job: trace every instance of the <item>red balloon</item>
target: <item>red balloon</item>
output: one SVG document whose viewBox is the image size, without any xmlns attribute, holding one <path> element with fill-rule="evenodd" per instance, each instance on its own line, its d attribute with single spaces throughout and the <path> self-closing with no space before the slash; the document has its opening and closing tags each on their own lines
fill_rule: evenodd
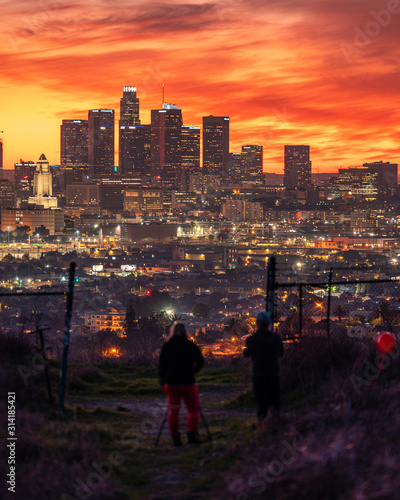
<svg viewBox="0 0 400 500">
<path fill-rule="evenodd" d="M 377 348 L 381 354 L 387 354 L 391 352 L 394 348 L 396 344 L 396 338 L 391 334 L 387 332 L 385 332 L 378 337 L 377 342 Z"/>
</svg>

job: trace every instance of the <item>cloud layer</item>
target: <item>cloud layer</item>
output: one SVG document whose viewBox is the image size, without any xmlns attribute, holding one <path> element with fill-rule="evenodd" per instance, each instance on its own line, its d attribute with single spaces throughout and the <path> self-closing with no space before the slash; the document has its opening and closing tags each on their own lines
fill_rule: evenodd
<svg viewBox="0 0 400 500">
<path fill-rule="evenodd" d="M 310 144 L 314 169 L 327 171 L 376 159 L 398 161 L 400 112 L 398 86 L 400 76 L 398 34 L 400 7 L 399 1 L 339 0 L 333 3 L 316 0 L 235 0 L 150 2 L 75 0 L 7 1 L 1 1 L 2 15 L 0 69 L 0 129 L 4 130 L 5 167 L 10 168 L 20 157 L 35 160 L 44 150 L 52 163 L 59 162 L 59 126 L 63 118 L 85 118 L 88 110 L 97 106 L 118 108 L 123 85 L 137 85 L 140 101 L 142 122 L 149 122 L 150 111 L 161 105 L 161 85 L 165 84 L 166 100 L 181 106 L 185 123 L 201 124 L 203 115 L 229 115 L 231 119 L 231 151 L 239 151 L 242 144 L 259 143 L 265 147 L 264 170 L 277 172 L 282 170 L 284 144 Z"/>
</svg>

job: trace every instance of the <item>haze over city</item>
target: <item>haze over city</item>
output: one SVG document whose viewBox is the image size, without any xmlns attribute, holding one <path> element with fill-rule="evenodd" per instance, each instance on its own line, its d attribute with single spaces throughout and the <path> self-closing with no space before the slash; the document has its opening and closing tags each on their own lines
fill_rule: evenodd
<svg viewBox="0 0 400 500">
<path fill-rule="evenodd" d="M 182 108 L 184 122 L 201 126 L 202 117 L 210 114 L 230 117 L 230 151 L 239 151 L 242 144 L 261 144 L 264 148 L 264 171 L 282 173 L 284 144 L 310 144 L 314 172 L 331 172 L 343 167 L 379 160 L 397 162 L 399 152 L 398 57 L 397 29 L 400 6 L 398 1 L 341 1 L 333 3 L 291 0 L 277 2 L 243 1 L 135 3 L 125 2 L 43 0 L 39 2 L 1 2 L 2 14 L 0 79 L 2 83 L 0 130 L 4 130 L 4 169 L 10 169 L 20 159 L 36 161 L 44 151 L 51 165 L 60 162 L 60 126 L 62 119 L 86 119 L 88 110 L 95 108 L 114 108 L 117 121 L 122 85 L 136 85 L 140 99 L 142 123 L 150 123 L 150 110 L 160 108 L 162 101 L 162 84 L 165 84 L 165 100 Z"/>
</svg>

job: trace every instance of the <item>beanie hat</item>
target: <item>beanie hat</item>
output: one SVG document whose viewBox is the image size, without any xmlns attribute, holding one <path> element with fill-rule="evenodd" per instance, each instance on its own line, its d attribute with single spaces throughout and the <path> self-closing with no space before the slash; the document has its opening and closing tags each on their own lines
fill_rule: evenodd
<svg viewBox="0 0 400 500">
<path fill-rule="evenodd" d="M 269 313 L 265 312 L 262 312 L 258 313 L 256 321 L 258 327 L 259 326 L 267 326 L 271 321 L 271 317 Z"/>
</svg>

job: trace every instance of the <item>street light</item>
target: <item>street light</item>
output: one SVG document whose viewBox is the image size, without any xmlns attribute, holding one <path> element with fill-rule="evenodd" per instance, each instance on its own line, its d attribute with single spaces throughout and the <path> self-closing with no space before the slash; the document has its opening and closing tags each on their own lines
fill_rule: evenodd
<svg viewBox="0 0 400 500">
<path fill-rule="evenodd" d="M 8 247 L 9 245 L 9 234 L 10 226 L 7 226 L 8 240 Z"/>
</svg>

